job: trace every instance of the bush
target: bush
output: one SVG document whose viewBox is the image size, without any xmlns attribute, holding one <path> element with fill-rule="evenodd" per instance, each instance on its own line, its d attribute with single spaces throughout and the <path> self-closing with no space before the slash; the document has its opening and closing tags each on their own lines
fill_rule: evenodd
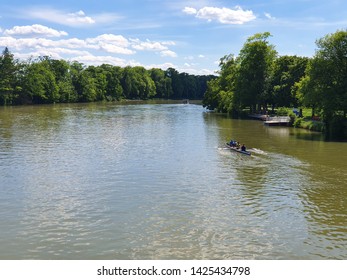
<svg viewBox="0 0 347 280">
<path fill-rule="evenodd" d="M 303 119 L 301 118 L 296 118 L 293 124 L 293 126 L 297 128 L 301 127 Z"/>
<path fill-rule="evenodd" d="M 284 107 L 281 107 L 277 109 L 276 114 L 278 116 L 288 116 L 289 114 L 289 113 L 288 109 Z"/>
</svg>

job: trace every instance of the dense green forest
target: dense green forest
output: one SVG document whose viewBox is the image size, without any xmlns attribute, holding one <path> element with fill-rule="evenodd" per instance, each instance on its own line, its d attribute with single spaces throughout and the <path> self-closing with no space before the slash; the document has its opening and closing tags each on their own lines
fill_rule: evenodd
<svg viewBox="0 0 347 280">
<path fill-rule="evenodd" d="M 209 109 L 229 113 L 236 117 L 249 113 L 274 112 L 276 108 L 283 107 L 312 108 L 312 116 L 322 120 L 325 125 L 325 134 L 329 138 L 347 139 L 347 31 L 338 31 L 333 34 L 329 34 L 316 41 L 317 49 L 315 54 L 312 58 L 293 56 L 278 56 L 275 46 L 269 43 L 270 32 L 256 34 L 248 38 L 238 56 L 230 54 L 221 58 L 219 76 L 208 82 L 207 90 L 203 100 L 203 105 Z"/>
<path fill-rule="evenodd" d="M 23 62 L 15 59 L 9 49 L 5 48 L 0 58 L 0 104 L 5 105 L 58 103 L 77 102 L 110 101 L 124 99 L 149 99 L 153 98 L 176 99 L 202 99 L 207 87 L 207 82 L 216 76 L 200 76 L 181 73 L 172 68 L 166 70 L 156 69 L 147 70 L 141 66 L 123 68 L 105 64 L 98 66 L 85 66 L 77 61 L 71 62 L 63 60 L 56 60 L 49 57 L 41 57 Z"/>
</svg>

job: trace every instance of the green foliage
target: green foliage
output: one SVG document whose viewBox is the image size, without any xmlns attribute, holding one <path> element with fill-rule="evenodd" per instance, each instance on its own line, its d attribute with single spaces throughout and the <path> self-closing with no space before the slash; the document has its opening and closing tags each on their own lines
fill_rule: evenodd
<svg viewBox="0 0 347 280">
<path fill-rule="evenodd" d="M 288 116 L 290 112 L 289 111 L 288 109 L 284 107 L 281 107 L 276 110 L 276 115 L 279 116 Z"/>
<path fill-rule="evenodd" d="M 301 127 L 301 126 L 303 119 L 304 118 L 296 118 L 294 121 L 293 126 L 297 128 Z"/>
<path fill-rule="evenodd" d="M 273 109 L 280 107 L 277 111 L 277 115 L 290 115 L 294 122 L 294 126 L 300 127 L 304 126 L 310 129 L 321 131 L 324 129 L 329 137 L 347 138 L 346 132 L 347 100 L 347 31 L 337 31 L 336 33 L 327 35 L 317 41 L 318 50 L 312 59 L 294 56 L 286 56 L 278 57 L 273 45 L 269 44 L 268 39 L 271 35 L 267 32 L 256 34 L 247 39 L 238 56 L 228 55 L 221 58 L 219 76 L 208 84 L 203 103 L 204 107 L 222 112 L 230 112 L 239 115 L 247 108 L 252 112 L 261 110 L 268 111 L 267 107 L 270 103 Z M 298 119 L 284 107 L 310 107 L 312 111 L 311 116 L 318 112 L 324 123 L 303 119 Z"/>
<path fill-rule="evenodd" d="M 273 46 L 269 44 L 267 40 L 270 36 L 270 33 L 266 32 L 257 34 L 247 39 L 238 57 L 235 58 L 233 55 L 224 56 L 220 61 L 220 67 L 219 76 L 214 83 L 209 85 L 204 98 L 204 107 L 216 109 L 219 111 L 224 111 L 231 112 L 238 115 L 242 113 L 244 108 L 248 107 L 255 111 L 257 105 L 265 105 L 269 99 L 268 92 L 269 77 L 274 60 L 277 54 Z"/>
<path fill-rule="evenodd" d="M 172 68 L 167 70 L 155 69 L 147 70 L 143 67 L 121 67 L 104 64 L 99 66 L 85 66 L 77 61 L 69 62 L 62 60 L 56 60 L 49 57 L 41 57 L 20 63 L 15 59 L 6 47 L 0 58 L 0 104 L 50 103 L 61 102 L 89 102 L 106 100 L 110 101 L 123 99 L 177 98 L 202 99 L 207 87 L 207 82 L 216 76 L 197 76 L 179 72 Z"/>
<path fill-rule="evenodd" d="M 106 96 L 106 100 L 111 101 L 118 100 L 122 99 L 123 95 L 123 89 L 121 85 L 120 79 L 123 74 L 123 71 L 121 67 L 103 64 L 101 67 L 103 69 L 106 76 L 106 93 L 105 91 Z"/>
<path fill-rule="evenodd" d="M 58 87 L 56 83 L 54 74 L 51 70 L 49 66 L 47 61 L 44 59 L 37 62 L 33 63 L 27 66 L 26 70 L 26 74 L 24 79 L 23 90 L 28 96 L 31 102 L 36 103 L 53 103 L 59 100 L 59 94 Z"/>
<path fill-rule="evenodd" d="M 215 109 L 220 112 L 232 113 L 235 109 L 237 103 L 234 99 L 234 94 L 235 82 L 237 71 L 237 66 L 235 58 L 231 55 L 221 58 L 220 63 L 221 71 L 219 72 L 220 76 L 212 80 L 207 83 L 207 89 L 203 101 L 203 106 L 211 110 Z"/>
<path fill-rule="evenodd" d="M 218 111 L 223 112 L 232 113 L 233 107 L 233 92 L 229 91 L 222 91 L 224 90 L 220 91 L 220 98 L 221 102 L 220 102 L 218 107 Z"/>
<path fill-rule="evenodd" d="M 305 77 L 297 84 L 297 90 L 303 101 L 304 105 L 310 106 L 321 111 L 326 127 L 326 132 L 329 137 L 339 136 L 343 134 L 343 125 L 344 121 L 340 119 L 341 111 L 344 119 L 347 111 L 347 31 L 337 31 L 336 33 L 327 35 L 316 41 L 318 48 L 315 55 L 308 65 Z"/>
<path fill-rule="evenodd" d="M 17 86 L 17 82 L 19 78 L 18 75 L 18 71 L 19 69 L 18 64 L 14 57 L 6 47 L 0 57 L 0 104 L 6 105 L 7 104 L 12 104 L 16 103 L 16 99 L 18 95 L 21 90 L 21 87 Z"/>
<path fill-rule="evenodd" d="M 294 127 L 298 128 L 302 128 L 307 129 L 312 131 L 323 132 L 325 128 L 324 123 L 322 122 L 314 121 L 310 119 L 300 118 L 295 118 L 295 120 L 293 124 Z"/>
<path fill-rule="evenodd" d="M 219 78 L 215 78 L 217 79 L 210 80 L 207 84 L 207 89 L 204 96 L 203 101 L 203 106 L 210 110 L 214 110 L 217 109 L 220 103 L 220 91 Z"/>
<path fill-rule="evenodd" d="M 156 90 L 156 98 L 170 98 L 173 94 L 171 79 L 170 77 L 166 76 L 166 74 L 163 70 L 156 68 L 150 70 L 150 74 L 151 78 L 154 82 L 154 83 Z"/>
<path fill-rule="evenodd" d="M 250 107 L 252 111 L 256 111 L 257 105 L 263 105 L 266 107 L 269 98 L 267 89 L 268 87 L 269 78 L 273 65 L 275 59 L 277 55 L 274 46 L 269 44 L 267 40 L 271 35 L 268 32 L 256 34 L 247 39 L 247 40 L 240 52 L 238 59 L 237 58 L 239 66 L 235 87 L 235 96 L 239 102 L 241 108 Z"/>
<path fill-rule="evenodd" d="M 289 107 L 297 107 L 299 103 L 299 99 L 296 95 L 296 91 L 295 84 L 299 82 L 302 77 L 304 76 L 308 61 L 308 58 L 303 57 L 291 56 L 281 56 L 275 60 L 274 65 L 272 72 L 270 76 L 270 85 L 269 89 L 271 96 L 270 100 L 276 107 L 280 107 L 284 106 Z"/>
</svg>

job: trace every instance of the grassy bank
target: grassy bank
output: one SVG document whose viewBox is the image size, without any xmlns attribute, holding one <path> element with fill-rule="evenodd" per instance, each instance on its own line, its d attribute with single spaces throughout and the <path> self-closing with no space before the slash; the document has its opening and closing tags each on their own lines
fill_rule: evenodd
<svg viewBox="0 0 347 280">
<path fill-rule="evenodd" d="M 293 112 L 293 109 L 289 108 L 279 108 L 276 113 L 278 115 L 285 115 L 290 116 L 291 120 L 292 118 L 292 123 L 293 127 L 302 128 L 314 131 L 323 132 L 325 127 L 324 123 L 321 121 L 319 117 L 312 117 L 312 109 L 308 108 L 306 108 L 302 109 L 302 116 L 299 116 Z"/>
<path fill-rule="evenodd" d="M 294 113 L 292 108 L 278 108 L 276 111 L 276 115 L 285 116 L 290 116 L 291 118 L 293 127 L 307 129 L 312 131 L 323 132 L 325 128 L 324 122 L 320 121 L 320 117 L 316 117 L 312 118 L 312 109 L 308 108 L 306 108 L 302 109 L 302 116 L 298 116 Z"/>
<path fill-rule="evenodd" d="M 310 119 L 306 118 L 303 118 L 295 117 L 293 124 L 293 126 L 298 128 L 302 128 L 314 131 L 323 132 L 325 126 L 323 122 Z"/>
</svg>

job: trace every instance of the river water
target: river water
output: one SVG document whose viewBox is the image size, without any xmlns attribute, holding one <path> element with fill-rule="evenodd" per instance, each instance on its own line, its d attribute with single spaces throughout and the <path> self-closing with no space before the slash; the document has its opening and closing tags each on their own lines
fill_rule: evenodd
<svg viewBox="0 0 347 280">
<path fill-rule="evenodd" d="M 347 259 L 347 143 L 323 142 L 319 134 L 298 129 L 264 126 L 261 121 L 233 120 L 225 116 L 209 112 L 197 105 L 169 104 L 83 104 L 0 108 L 0 259 Z M 249 157 L 224 149 L 224 143 L 232 137 L 253 149 L 253 155 Z"/>
</svg>

